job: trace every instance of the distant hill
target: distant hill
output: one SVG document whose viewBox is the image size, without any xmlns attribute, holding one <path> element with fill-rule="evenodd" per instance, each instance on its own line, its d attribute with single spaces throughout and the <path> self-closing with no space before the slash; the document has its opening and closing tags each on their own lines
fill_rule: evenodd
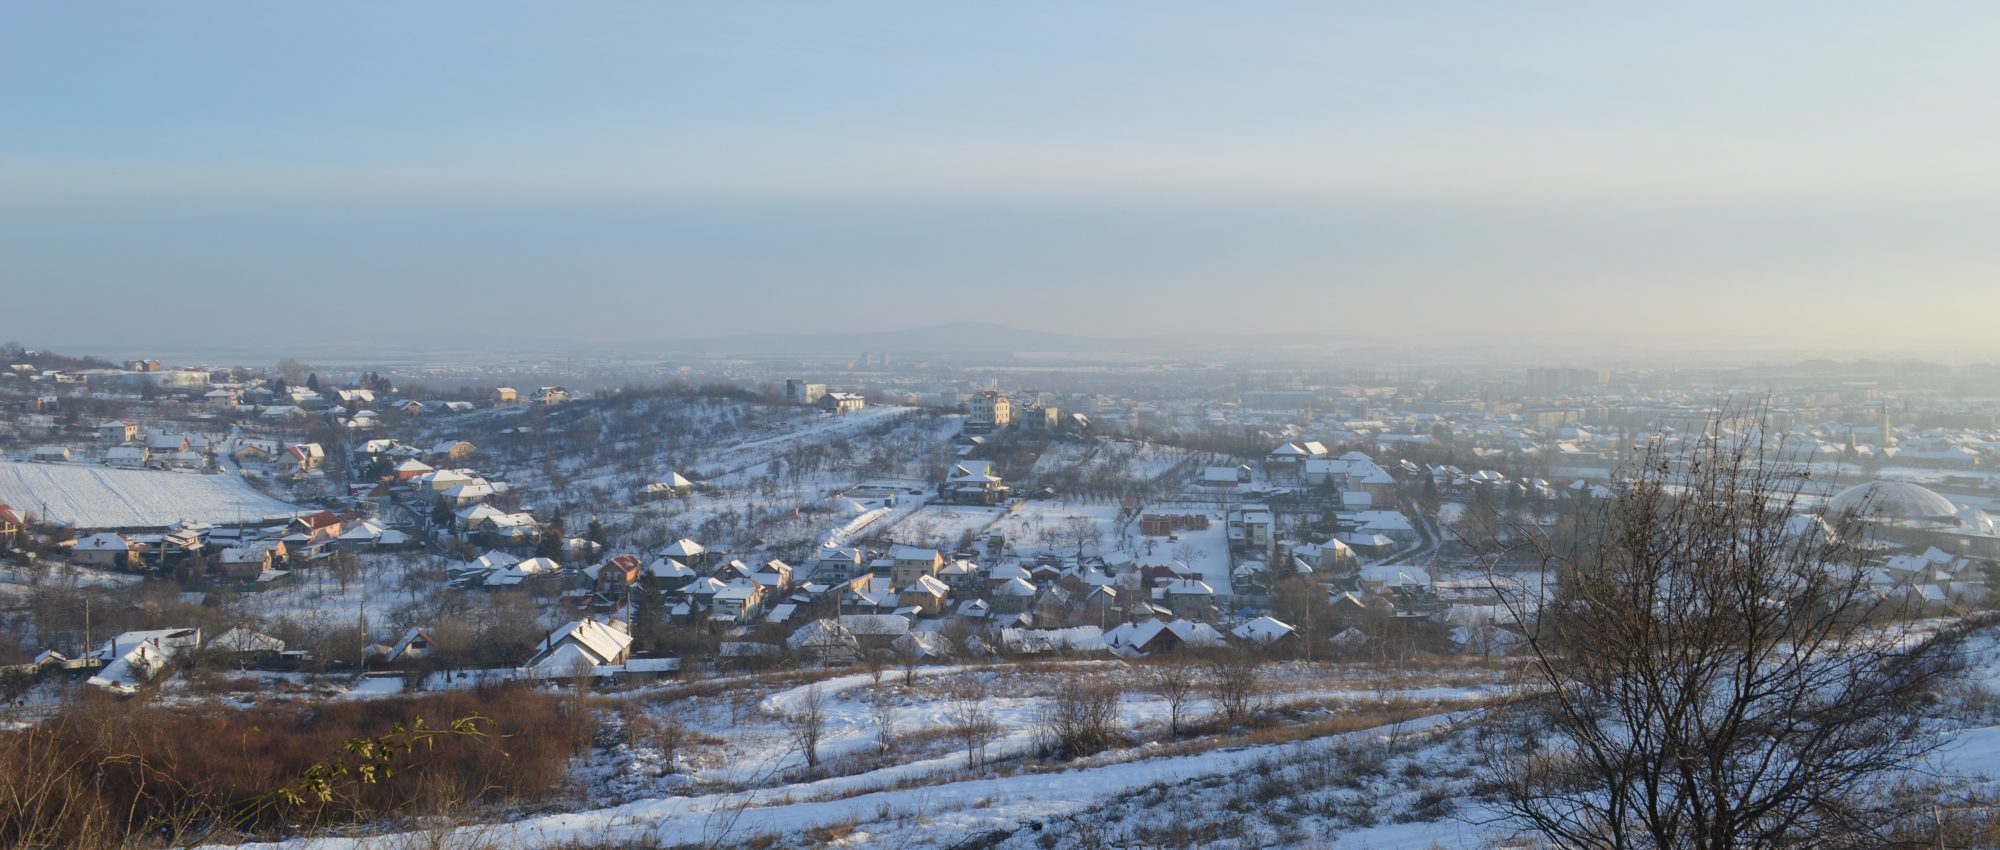
<svg viewBox="0 0 2000 850">
<path fill-rule="evenodd" d="M 1026 329 L 985 322 L 962 322 L 898 330 L 864 330 L 799 334 L 755 333 L 683 340 L 668 344 L 668 350 L 677 353 L 722 354 L 857 354 L 864 351 L 898 354 L 955 353 L 997 354 L 1031 352 L 1187 354 L 1229 350 L 1240 351 L 1328 345 L 1332 340 L 1318 335 L 1217 335 L 1095 336 Z"/>
<path fill-rule="evenodd" d="M 883 351 L 913 353 L 956 351 L 960 352 L 1001 353 L 1015 351 L 1099 351 L 1119 349 L 1121 341 L 1015 328 L 991 323 L 963 322 L 893 331 L 867 330 L 797 334 L 757 333 L 684 340 L 671 345 L 672 349 L 708 353 L 853 353 L 864 351 Z"/>
</svg>

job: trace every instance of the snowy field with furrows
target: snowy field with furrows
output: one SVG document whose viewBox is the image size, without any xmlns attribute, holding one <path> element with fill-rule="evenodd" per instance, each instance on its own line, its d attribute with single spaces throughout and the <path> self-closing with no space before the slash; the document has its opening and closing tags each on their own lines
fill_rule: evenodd
<svg viewBox="0 0 2000 850">
<path fill-rule="evenodd" d="M 185 520 L 219 524 L 289 517 L 299 508 L 261 493 L 235 475 L 114 468 L 76 463 L 39 463 L 0 461 L 0 501 L 53 522 L 84 528 L 168 527 Z"/>
</svg>

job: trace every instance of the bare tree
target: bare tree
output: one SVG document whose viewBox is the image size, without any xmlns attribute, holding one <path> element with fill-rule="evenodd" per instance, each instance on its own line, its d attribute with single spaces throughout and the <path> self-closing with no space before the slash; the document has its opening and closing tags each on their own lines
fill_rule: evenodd
<svg viewBox="0 0 2000 850">
<path fill-rule="evenodd" d="M 871 705 L 871 720 L 876 732 L 878 747 L 884 754 L 893 751 L 899 739 L 895 705 L 887 699 L 878 697 Z"/>
<path fill-rule="evenodd" d="M 585 657 L 577 656 L 571 660 L 564 672 L 566 676 L 571 682 L 575 691 L 579 694 L 587 693 L 591 682 L 595 674 L 595 666 L 591 660 Z"/>
<path fill-rule="evenodd" d="M 1824 534 L 1795 524 L 1806 476 L 1787 462 L 1783 445 L 1765 445 L 1760 421 L 1718 418 L 1689 451 L 1653 448 L 1625 473 L 1618 496 L 1583 508 L 1574 542 L 1559 546 L 1538 542 L 1548 589 L 1532 597 L 1496 575 L 1493 585 L 1526 629 L 1528 697 L 1502 713 L 1483 750 L 1505 814 L 1559 846 L 1587 848 L 1873 847 L 1924 802 L 1894 789 L 1941 741 L 1921 713 L 1952 673 L 1961 629 L 1925 630 L 1904 620 L 1897 604 L 1870 591 L 1861 559 L 1859 528 L 1848 523 Z"/>
<path fill-rule="evenodd" d="M 997 725 L 986 705 L 988 690 L 982 681 L 969 678 L 953 685 L 948 691 L 950 702 L 946 716 L 952 732 L 966 747 L 967 769 L 978 770 L 985 765 L 987 744 L 998 731 Z"/>
<path fill-rule="evenodd" d="M 1265 687 L 1261 658 L 1250 652 L 1238 649 L 1218 650 L 1209 657 L 1202 683 L 1203 689 L 1214 703 L 1218 715 L 1233 725 L 1248 719 L 1256 710 Z"/>
<path fill-rule="evenodd" d="M 1114 746 L 1120 738 L 1118 707 L 1121 689 L 1113 682 L 1094 682 L 1076 678 L 1065 678 L 1059 683 L 1055 694 L 1037 713 L 1037 733 L 1042 740 L 1043 749 L 1059 757 L 1075 758 L 1091 755 Z"/>
<path fill-rule="evenodd" d="M 1060 539 L 1074 546 L 1077 557 L 1081 558 L 1086 547 L 1098 545 L 1102 540 L 1102 528 L 1093 518 L 1081 516 L 1074 516 L 1066 518 L 1060 527 Z"/>
<path fill-rule="evenodd" d="M 784 714 L 782 719 L 793 743 L 805 756 L 808 768 L 819 767 L 818 747 L 824 735 L 827 719 L 826 698 L 819 684 L 815 682 L 804 690 L 796 707 Z"/>
<path fill-rule="evenodd" d="M 896 656 L 903 673 L 902 686 L 905 691 L 911 690 L 916 686 L 917 674 L 924 656 L 913 643 L 909 648 L 898 650 Z"/>
<path fill-rule="evenodd" d="M 1179 654 L 1168 654 L 1142 667 L 1142 675 L 1148 689 L 1167 703 L 1170 735 L 1177 738 L 1181 734 L 1188 704 L 1194 697 L 1197 691 L 1198 682 L 1194 668 Z"/>
</svg>

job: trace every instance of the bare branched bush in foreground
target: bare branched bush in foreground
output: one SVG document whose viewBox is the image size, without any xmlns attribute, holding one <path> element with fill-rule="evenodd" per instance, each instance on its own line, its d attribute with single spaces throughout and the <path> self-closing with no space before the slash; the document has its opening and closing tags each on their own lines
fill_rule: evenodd
<svg viewBox="0 0 2000 850">
<path fill-rule="evenodd" d="M 990 693 L 985 683 L 973 677 L 953 684 L 947 691 L 950 702 L 947 714 L 947 720 L 954 734 L 966 747 L 967 769 L 977 770 L 985 765 L 987 745 L 998 732 L 998 725 L 985 703 Z"/>
<path fill-rule="evenodd" d="M 1496 576 L 1493 583 L 1527 633 L 1526 698 L 1500 715 L 1485 745 L 1488 774 L 1507 816 L 1558 846 L 1578 848 L 1882 847 L 1885 833 L 1913 813 L 1911 801 L 1890 792 L 1899 778 L 1942 744 L 1922 712 L 1952 672 L 1959 630 L 1928 631 L 1902 618 L 1899 603 L 1869 587 L 1855 526 L 1828 529 L 1798 520 L 1809 480 L 1761 438 L 1761 422 L 1721 419 L 1685 450 L 1655 446 L 1628 473 L 1616 497 L 1580 508 L 1576 535 L 1562 546 L 1538 540 L 1546 580 L 1538 593 Z"/>
<path fill-rule="evenodd" d="M 785 714 L 782 719 L 793 743 L 804 756 L 808 768 L 816 768 L 820 764 L 818 749 L 825 732 L 827 720 L 827 700 L 819 684 L 815 683 L 807 687 L 803 692 L 796 709 Z"/>
<path fill-rule="evenodd" d="M 1187 707 L 1196 694 L 1198 682 L 1195 669 L 1180 655 L 1170 654 L 1141 668 L 1141 676 L 1147 688 L 1167 704 L 1170 737 L 1178 738 L 1183 730 Z"/>
<path fill-rule="evenodd" d="M 1118 711 L 1120 691 L 1115 683 L 1086 681 L 1069 677 L 1061 682 L 1052 698 L 1039 710 L 1038 725 L 1043 748 L 1059 757 L 1073 758 L 1091 755 L 1117 745 L 1121 738 Z"/>
<path fill-rule="evenodd" d="M 1202 687 L 1214 704 L 1216 713 L 1229 724 L 1238 724 L 1248 720 L 1257 709 L 1266 687 L 1260 657 L 1242 649 L 1216 650 L 1208 659 Z"/>
</svg>

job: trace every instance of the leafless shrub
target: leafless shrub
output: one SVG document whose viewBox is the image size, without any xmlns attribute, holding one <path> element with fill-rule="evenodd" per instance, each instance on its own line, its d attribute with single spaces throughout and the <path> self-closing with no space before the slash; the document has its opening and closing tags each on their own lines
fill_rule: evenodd
<svg viewBox="0 0 2000 850">
<path fill-rule="evenodd" d="M 1088 756 L 1115 746 L 1120 740 L 1118 705 L 1121 692 L 1116 683 L 1067 678 L 1058 686 L 1055 695 L 1039 710 L 1037 720 L 1043 749 L 1058 757 L 1069 758 Z"/>
<path fill-rule="evenodd" d="M 947 713 L 947 719 L 956 736 L 966 748 L 967 769 L 978 770 L 986 764 L 986 747 L 999 729 L 985 703 L 989 693 L 984 683 L 975 677 L 969 677 L 952 685 L 948 692 L 950 703 Z"/>
<path fill-rule="evenodd" d="M 827 719 L 826 697 L 820 686 L 816 683 L 804 689 L 796 709 L 785 714 L 782 720 L 793 743 L 805 757 L 808 768 L 817 768 L 820 764 L 818 748 L 824 735 Z"/>
<path fill-rule="evenodd" d="M 894 704 L 884 699 L 875 701 L 871 706 L 871 720 L 876 732 L 879 749 L 886 753 L 895 749 L 898 741 L 898 732 Z"/>
<path fill-rule="evenodd" d="M 1196 671 L 1182 656 L 1170 654 L 1140 668 L 1140 676 L 1147 689 L 1167 703 L 1170 737 L 1180 737 L 1189 702 L 1195 697 L 1199 684 Z"/>
<path fill-rule="evenodd" d="M 1239 724 L 1249 719 L 1255 712 L 1266 688 L 1260 658 L 1247 651 L 1232 649 L 1215 652 L 1208 657 L 1201 683 L 1202 688 L 1214 703 L 1217 714 L 1231 724 Z"/>
<path fill-rule="evenodd" d="M 1944 739 L 1922 719 L 1940 686 L 1949 682 L 1962 630 L 1925 631 L 1909 626 L 1897 604 L 1871 591 L 1861 564 L 1860 527 L 1838 523 L 1832 535 L 1798 530 L 1805 476 L 1786 462 L 1783 446 L 1764 444 L 1762 421 L 1720 417 L 1688 449 L 1670 450 L 1657 442 L 1627 473 L 1617 496 L 1582 509 L 1568 542 L 1534 541 L 1549 580 L 1538 599 L 1510 590 L 1503 598 L 1527 629 L 1529 698 L 1501 716 L 1486 744 L 1487 767 L 1505 813 L 1559 846 L 1613 848 L 1886 846 L 1884 834 L 1921 812 L 1921 804 L 1890 792 L 1894 779 L 1935 751 Z"/>
</svg>

